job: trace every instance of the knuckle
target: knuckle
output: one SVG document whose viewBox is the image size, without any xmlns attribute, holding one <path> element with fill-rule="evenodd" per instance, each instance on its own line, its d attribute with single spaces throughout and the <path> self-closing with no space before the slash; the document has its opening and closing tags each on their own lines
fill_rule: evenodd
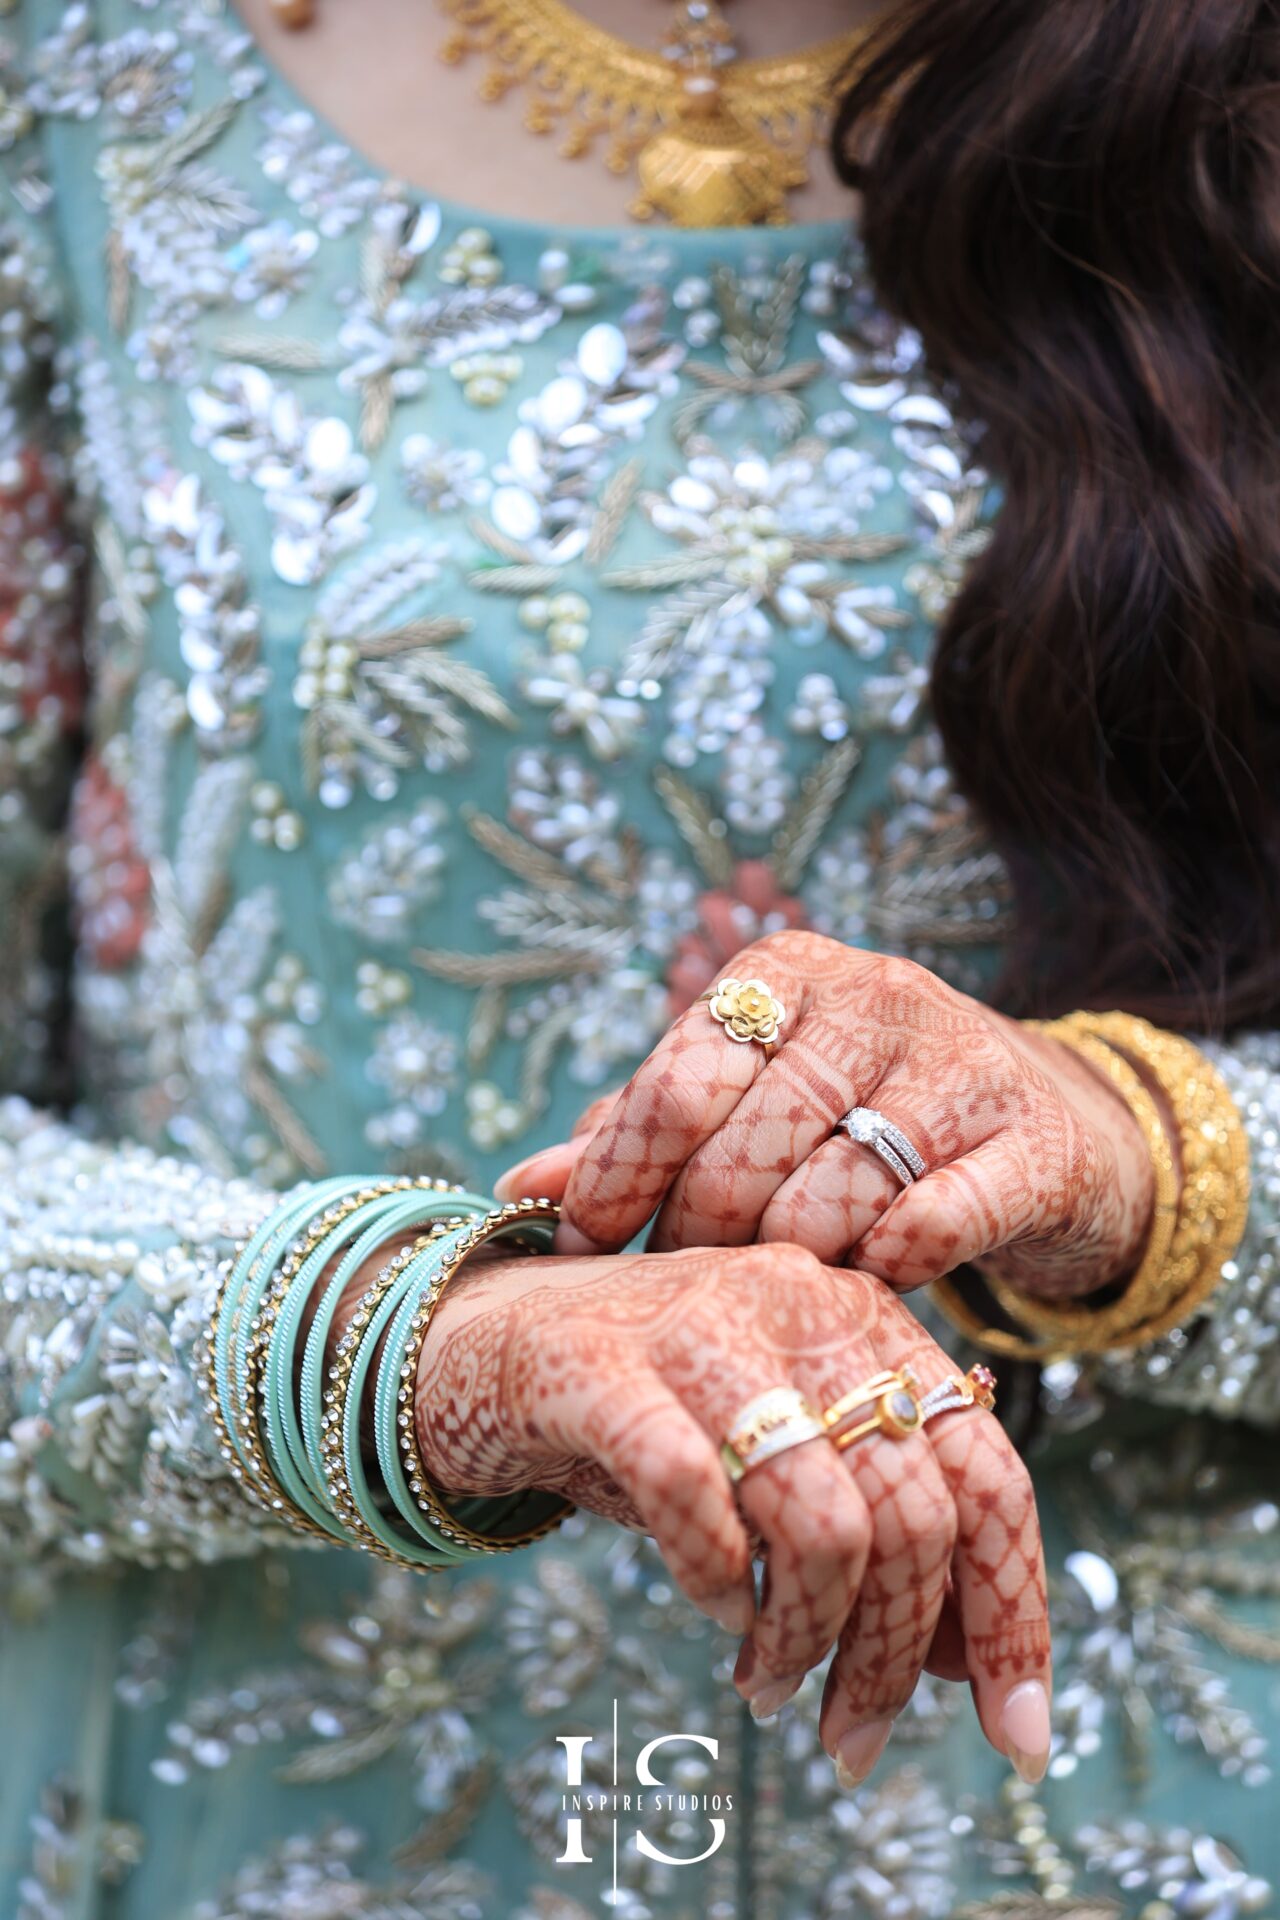
<svg viewBox="0 0 1280 1920">
<path fill-rule="evenodd" d="M 931 1474 L 911 1479 L 900 1492 L 898 1506 L 904 1531 L 910 1541 L 931 1547 L 938 1558 L 949 1558 L 957 1542 L 958 1518 L 954 1504 L 939 1476 Z"/>
<path fill-rule="evenodd" d="M 848 1573 L 862 1566 L 871 1550 L 871 1528 L 869 1518 L 860 1505 L 848 1499 L 831 1499 L 820 1506 L 810 1502 L 798 1506 L 788 1518 L 788 1535 L 794 1551 L 807 1563 L 820 1563 Z"/>
<path fill-rule="evenodd" d="M 826 1272 L 814 1253 L 796 1240 L 781 1238 L 770 1242 L 767 1248 L 758 1247 L 751 1250 L 756 1256 L 761 1280 L 770 1286 L 787 1285 L 807 1286 L 826 1277 Z"/>
<path fill-rule="evenodd" d="M 880 957 L 877 964 L 878 984 L 881 991 L 896 996 L 913 997 L 937 988 L 937 978 L 920 964 L 901 955 L 885 955 Z"/>
<path fill-rule="evenodd" d="M 710 1091 L 705 1064 L 683 1053 L 668 1060 L 662 1068 L 653 1090 L 653 1119 L 687 1132 L 700 1128 L 708 1109 Z"/>
<path fill-rule="evenodd" d="M 682 1448 L 650 1448 L 642 1465 L 642 1474 L 653 1496 L 664 1508 L 681 1515 L 691 1514 L 720 1483 L 705 1459 L 690 1457 Z"/>
</svg>

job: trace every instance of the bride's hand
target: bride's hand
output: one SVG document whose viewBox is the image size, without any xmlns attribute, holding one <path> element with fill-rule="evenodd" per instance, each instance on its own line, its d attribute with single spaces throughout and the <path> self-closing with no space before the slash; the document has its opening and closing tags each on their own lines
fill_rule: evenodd
<svg viewBox="0 0 1280 1920">
<path fill-rule="evenodd" d="M 830 1266 L 848 1261 L 908 1290 L 996 1249 L 1006 1277 L 1041 1294 L 1078 1294 L 1120 1277 L 1137 1263 L 1155 1198 L 1148 1146 L 1126 1104 L 1094 1069 L 1059 1043 L 995 1012 L 907 960 L 868 953 L 813 934 L 788 930 L 753 943 L 723 970 L 727 977 L 763 980 L 786 1011 L 772 1059 L 756 1043 L 734 1044 L 700 1002 L 680 1017 L 620 1095 L 588 1112 L 591 1127 L 504 1176 L 502 1193 L 564 1195 L 560 1244 L 567 1252 L 622 1247 L 654 1216 L 653 1248 L 787 1241 L 804 1245 Z M 842 1116 L 855 1107 L 875 1108 L 900 1128 L 925 1162 L 926 1175 L 904 1189 L 875 1153 L 834 1130 Z"/>
<path fill-rule="evenodd" d="M 868 1275 L 829 1272 L 798 1247 L 580 1259 L 499 1259 L 466 1267 L 437 1311 L 420 1369 L 415 1408 L 424 1463 L 444 1488 L 476 1494 L 542 1487 L 653 1535 L 674 1578 L 701 1610 L 745 1637 L 734 1679 L 759 1712 L 774 1710 L 837 1641 L 821 1717 L 822 1742 L 850 1777 L 865 1777 L 924 1666 L 970 1680 L 986 1737 L 1033 1778 L 1047 1760 L 1050 1651 L 1039 1529 L 1029 1477 L 995 1418 L 976 1408 L 944 1414 L 899 1441 L 874 1433 L 839 1453 L 826 1438 L 811 1439 L 748 1471 L 734 1492 L 718 1451 L 741 1409 L 766 1388 L 793 1385 L 820 1411 L 877 1372 L 911 1363 L 926 1390 L 956 1371 L 904 1306 Z M 757 1614 L 750 1563 L 757 1542 L 767 1558 L 763 1598 Z"/>
</svg>

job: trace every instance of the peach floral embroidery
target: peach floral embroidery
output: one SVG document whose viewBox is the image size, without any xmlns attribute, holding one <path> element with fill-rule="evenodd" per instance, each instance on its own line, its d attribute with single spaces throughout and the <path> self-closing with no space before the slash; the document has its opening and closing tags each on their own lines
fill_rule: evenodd
<svg viewBox="0 0 1280 1920">
<path fill-rule="evenodd" d="M 807 928 L 808 922 L 803 902 L 781 890 L 767 860 L 739 860 L 733 868 L 732 890 L 714 889 L 699 895 L 696 905 L 700 925 L 680 939 L 667 976 L 672 1017 L 682 1013 L 721 977 L 726 964 L 749 943 L 769 932 Z"/>
</svg>

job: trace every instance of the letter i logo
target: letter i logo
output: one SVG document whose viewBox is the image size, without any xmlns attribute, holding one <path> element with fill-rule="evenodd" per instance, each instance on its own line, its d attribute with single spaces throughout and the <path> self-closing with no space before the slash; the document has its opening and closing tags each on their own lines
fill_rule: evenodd
<svg viewBox="0 0 1280 1920">
<path fill-rule="evenodd" d="M 571 1790 L 583 1785 L 583 1756 L 586 1748 L 591 1742 L 590 1736 L 557 1736 L 557 1743 L 565 1747 L 567 1760 L 567 1787 Z M 584 1851 L 582 1841 L 582 1819 L 580 1814 L 571 1814 L 567 1822 L 565 1850 L 557 1860 L 557 1864 L 590 1864 L 590 1858 Z"/>
</svg>

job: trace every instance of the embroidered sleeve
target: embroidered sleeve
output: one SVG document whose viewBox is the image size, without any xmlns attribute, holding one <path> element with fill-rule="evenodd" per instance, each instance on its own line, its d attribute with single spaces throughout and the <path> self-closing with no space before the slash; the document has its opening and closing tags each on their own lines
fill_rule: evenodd
<svg viewBox="0 0 1280 1920">
<path fill-rule="evenodd" d="M 1224 1076 L 1243 1117 L 1251 1146 L 1251 1196 L 1246 1230 L 1234 1257 L 1224 1264 L 1221 1281 L 1203 1311 L 1191 1323 L 1129 1355 L 1109 1357 L 1100 1369 L 1100 1381 L 1119 1392 L 1185 1408 L 1263 1423 L 1280 1422 L 1280 1031 L 1242 1035 L 1233 1044 L 1203 1046 Z"/>
<path fill-rule="evenodd" d="M 257 1514 L 225 1472 L 201 1393 L 205 1335 L 220 1261 L 258 1222 L 277 1197 L 247 1181 L 222 1179 L 136 1146 L 91 1141 L 14 1096 L 0 1103 L 0 1562 L 180 1564 L 255 1551 L 268 1530 L 277 1543 L 286 1537 Z"/>
</svg>

